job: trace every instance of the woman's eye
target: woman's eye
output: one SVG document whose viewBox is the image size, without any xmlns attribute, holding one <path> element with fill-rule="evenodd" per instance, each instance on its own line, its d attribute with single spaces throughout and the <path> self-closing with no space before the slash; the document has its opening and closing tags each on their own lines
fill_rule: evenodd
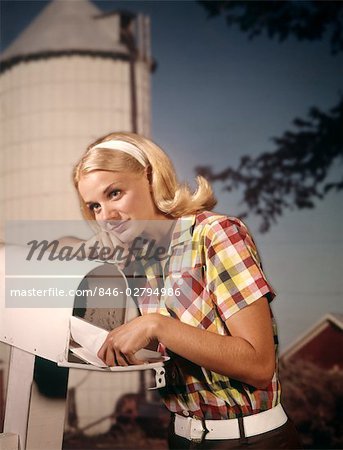
<svg viewBox="0 0 343 450">
<path fill-rule="evenodd" d="M 121 194 L 121 190 L 117 189 L 114 190 L 109 193 L 109 197 L 112 198 L 116 198 Z"/>
<path fill-rule="evenodd" d="M 93 203 L 89 205 L 89 208 L 91 212 L 97 213 L 100 207 L 101 206 L 97 203 Z"/>
</svg>

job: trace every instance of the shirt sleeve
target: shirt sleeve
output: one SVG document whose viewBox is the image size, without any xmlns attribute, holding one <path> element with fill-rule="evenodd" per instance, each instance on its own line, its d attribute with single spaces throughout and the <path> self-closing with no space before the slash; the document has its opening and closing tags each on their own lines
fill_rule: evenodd
<svg viewBox="0 0 343 450">
<path fill-rule="evenodd" d="M 212 300 L 215 304 L 221 317 L 224 321 L 243 308 L 264 296 L 270 301 L 276 296 L 273 288 L 269 285 L 263 272 L 257 250 L 253 240 L 246 226 L 239 219 L 226 217 L 210 224 L 205 234 L 205 254 L 206 262 L 207 284 Z"/>
</svg>

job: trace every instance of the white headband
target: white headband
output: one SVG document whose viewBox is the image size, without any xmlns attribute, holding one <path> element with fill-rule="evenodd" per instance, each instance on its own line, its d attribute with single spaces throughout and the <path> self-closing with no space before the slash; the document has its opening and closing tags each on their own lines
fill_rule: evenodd
<svg viewBox="0 0 343 450">
<path fill-rule="evenodd" d="M 125 141 L 119 140 L 108 140 L 110 141 L 105 141 L 94 146 L 92 149 L 100 148 L 104 149 L 108 149 L 121 151 L 128 154 L 133 157 L 145 168 L 148 164 L 146 158 L 143 152 L 135 145 Z"/>
</svg>

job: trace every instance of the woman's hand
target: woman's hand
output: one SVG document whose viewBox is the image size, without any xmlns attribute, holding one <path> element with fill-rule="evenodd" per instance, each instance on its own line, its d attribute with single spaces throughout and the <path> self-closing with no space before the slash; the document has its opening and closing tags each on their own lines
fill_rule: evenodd
<svg viewBox="0 0 343 450">
<path fill-rule="evenodd" d="M 128 244 L 123 242 L 113 233 L 106 231 L 102 230 L 96 234 L 91 238 L 85 242 L 85 246 L 87 254 L 87 256 L 93 259 L 108 260 L 116 260 L 124 265 L 127 261 L 129 251 Z"/>
<path fill-rule="evenodd" d="M 84 250 L 84 256 L 91 259 L 110 260 L 118 260 L 118 262 L 123 264 L 128 263 L 127 258 L 129 258 L 129 247 L 127 243 L 124 243 L 113 233 L 102 230 L 94 235 L 89 240 L 84 240 L 71 236 L 62 237 L 58 239 L 58 245 L 57 250 L 62 252 L 65 247 L 71 247 L 74 254 L 82 247 Z"/>
<path fill-rule="evenodd" d="M 126 324 L 120 326 L 109 332 L 105 341 L 99 351 L 97 356 L 105 362 L 109 366 L 127 366 L 133 364 L 142 364 L 145 362 L 135 357 L 135 353 L 142 348 L 146 348 L 155 337 L 154 331 L 156 322 L 162 317 L 158 314 L 149 314 L 134 319 Z"/>
</svg>

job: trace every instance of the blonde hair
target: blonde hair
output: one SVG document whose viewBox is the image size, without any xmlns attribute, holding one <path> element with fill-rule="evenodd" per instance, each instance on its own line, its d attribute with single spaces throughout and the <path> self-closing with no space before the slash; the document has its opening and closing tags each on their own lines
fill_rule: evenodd
<svg viewBox="0 0 343 450">
<path fill-rule="evenodd" d="M 125 171 L 144 174 L 145 167 L 133 156 L 123 151 L 101 148 L 100 144 L 109 141 L 123 141 L 137 147 L 147 161 L 147 171 L 152 190 L 153 199 L 156 206 L 159 210 L 175 218 L 205 210 L 211 210 L 217 202 L 210 185 L 204 177 L 197 175 L 197 188 L 193 194 L 188 185 L 180 183 L 177 179 L 174 167 L 170 159 L 161 148 L 149 139 L 137 134 L 126 132 L 115 132 L 107 135 L 99 139 L 89 146 L 86 152 L 74 169 L 73 174 L 74 184 L 77 190 L 81 176 L 96 170 L 111 171 Z M 87 220 L 94 220 L 94 215 L 87 207 L 79 194 L 82 213 Z"/>
</svg>

